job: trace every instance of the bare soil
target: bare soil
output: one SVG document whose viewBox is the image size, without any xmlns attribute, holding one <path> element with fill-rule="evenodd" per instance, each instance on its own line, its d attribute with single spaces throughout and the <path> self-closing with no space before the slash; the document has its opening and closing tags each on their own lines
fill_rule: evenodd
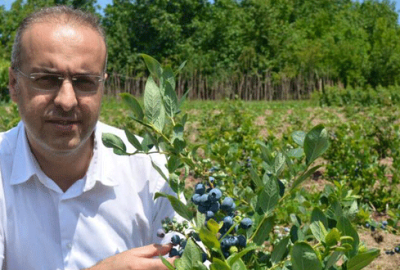
<svg viewBox="0 0 400 270">
<path fill-rule="evenodd" d="M 400 245 L 400 235 L 391 234 L 387 231 L 383 230 L 377 230 L 375 234 L 366 229 L 359 231 L 360 241 L 364 242 L 368 248 L 376 248 L 380 250 L 380 256 L 373 261 L 370 265 L 364 268 L 366 270 L 400 270 L 400 254 L 396 253 L 393 255 L 389 255 L 385 253 L 388 250 L 393 250 L 396 246 Z"/>
</svg>

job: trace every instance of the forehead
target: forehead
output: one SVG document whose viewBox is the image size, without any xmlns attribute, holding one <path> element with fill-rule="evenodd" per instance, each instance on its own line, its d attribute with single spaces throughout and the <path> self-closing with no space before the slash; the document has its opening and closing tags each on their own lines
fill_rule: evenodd
<svg viewBox="0 0 400 270">
<path fill-rule="evenodd" d="M 22 64 L 55 66 L 64 64 L 67 69 L 68 65 L 75 64 L 75 66 L 81 64 L 86 65 L 85 61 L 93 65 L 98 64 L 103 65 L 105 60 L 106 52 L 104 41 L 100 34 L 91 27 L 68 23 L 46 22 L 39 22 L 31 25 L 23 34 L 21 40 L 21 56 Z"/>
</svg>

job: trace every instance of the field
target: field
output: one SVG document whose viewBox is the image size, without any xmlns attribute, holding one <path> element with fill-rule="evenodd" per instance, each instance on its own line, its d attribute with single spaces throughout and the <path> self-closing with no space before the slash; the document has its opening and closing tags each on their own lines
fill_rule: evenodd
<svg viewBox="0 0 400 270">
<path fill-rule="evenodd" d="M 340 199 L 344 208 L 348 206 L 349 215 L 360 236 L 360 241 L 369 248 L 374 247 L 380 249 L 380 256 L 365 269 L 399 269 L 400 261 L 400 253 L 386 254 L 387 251 L 393 251 L 400 243 L 398 232 L 400 213 L 400 181 L 399 177 L 400 159 L 400 111 L 398 106 L 379 106 L 359 107 L 355 106 L 335 107 L 320 107 L 317 101 L 255 102 L 245 102 L 237 100 L 225 101 L 187 101 L 182 108 L 180 114 L 188 114 L 184 135 L 190 145 L 202 144 L 197 151 L 203 162 L 221 168 L 216 176 L 227 185 L 233 185 L 232 192 L 240 192 L 234 189 L 245 189 L 244 183 L 248 183 L 248 166 L 262 166 L 261 152 L 257 140 L 262 142 L 271 149 L 284 150 L 293 148 L 292 132 L 301 130 L 306 131 L 319 124 L 323 124 L 329 133 L 330 147 L 317 162 L 323 166 L 312 174 L 311 179 L 305 182 L 294 197 L 281 209 L 277 210 L 277 223 L 282 230 L 291 223 L 290 214 L 294 213 L 304 220 L 310 219 L 311 210 L 316 206 L 323 207 L 321 201 L 326 194 L 327 198 L 333 194 Z M 134 133 L 143 134 L 143 128 L 128 118 L 128 106 L 116 99 L 106 98 L 102 107 L 101 121 L 121 128 L 127 127 Z M 4 130 L 16 124 L 18 120 L 16 107 L 5 103 L 0 109 L 0 129 Z M 190 174 L 186 179 L 185 195 L 189 201 L 194 183 L 204 179 L 197 179 L 195 174 Z M 285 174 L 281 180 L 285 182 Z"/>
<path fill-rule="evenodd" d="M 368 247 L 375 247 L 381 249 L 381 254 L 367 269 L 398 269 L 400 262 L 400 254 L 390 255 L 385 253 L 400 245 L 400 237 L 397 232 L 400 212 L 399 160 L 400 132 L 399 134 L 400 112 L 398 106 L 352 107 L 321 107 L 314 101 L 268 102 L 217 101 L 190 101 L 181 110 L 188 115 L 186 136 L 191 144 L 202 143 L 218 148 L 223 144 L 237 144 L 247 155 L 237 155 L 245 159 L 249 157 L 256 161 L 258 153 L 253 141 L 259 140 L 272 142 L 275 148 L 284 148 L 290 141 L 290 135 L 293 131 L 300 130 L 306 131 L 319 124 L 323 124 L 330 132 L 331 147 L 319 162 L 325 164 L 310 180 L 303 185 L 305 197 L 310 201 L 315 200 L 309 205 L 298 205 L 300 212 L 318 203 L 316 194 L 323 192 L 326 185 L 333 185 L 334 180 L 345 186 L 350 186 L 359 197 L 358 201 L 360 210 L 355 216 L 353 221 L 359 230 L 360 238 Z M 114 105 L 115 100 L 111 100 L 110 104 L 103 107 L 102 120 L 111 124 L 119 123 L 125 124 L 127 119 L 121 116 L 126 115 L 124 107 Z M 366 223 L 375 224 L 376 232 L 371 232 L 370 228 L 366 228 Z M 131 122 L 131 128 L 140 134 L 140 128 Z M 115 107 L 121 108 L 119 114 L 111 113 Z M 390 224 L 382 229 L 382 222 L 389 220 Z M 283 227 L 287 220 L 281 220 Z M 292 210 L 297 208 L 289 205 Z M 210 155 L 204 152 L 205 157 Z"/>
</svg>

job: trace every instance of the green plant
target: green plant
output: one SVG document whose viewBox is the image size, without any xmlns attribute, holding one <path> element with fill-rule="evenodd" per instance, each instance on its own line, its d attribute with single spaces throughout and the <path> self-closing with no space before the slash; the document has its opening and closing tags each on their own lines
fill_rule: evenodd
<svg viewBox="0 0 400 270">
<path fill-rule="evenodd" d="M 180 104 L 174 91 L 175 85 L 174 73 L 170 67 L 163 68 L 156 60 L 146 55 L 142 55 L 151 75 L 147 81 L 144 97 L 144 109 L 134 97 L 125 94 L 121 96 L 133 111 L 132 119 L 142 125 L 145 131 L 143 140 L 139 141 L 128 129 L 124 130 L 128 139 L 136 149 L 133 153 L 127 153 L 125 145 L 121 139 L 111 134 L 103 134 L 103 143 L 108 147 L 112 147 L 115 153 L 121 155 L 158 152 L 163 153 L 168 157 L 167 167 L 169 175 L 165 175 L 159 167 L 154 166 L 177 194 L 183 194 L 185 187 L 185 178 L 191 173 L 206 182 L 211 189 L 218 187 L 219 192 L 215 192 L 215 203 L 222 198 L 222 194 L 233 199 L 237 204 L 233 222 L 229 228 L 218 212 L 215 217 L 200 208 L 194 210 L 193 202 L 197 205 L 208 202 L 210 194 L 203 199 L 190 199 L 187 205 L 176 197 L 158 192 L 154 198 L 166 197 L 179 215 L 186 219 L 190 232 L 180 231 L 187 239 L 184 252 L 173 266 L 164 260 L 169 269 L 207 269 L 202 263 L 203 251 L 210 264 L 210 269 L 336 269 L 361 270 L 379 255 L 379 251 L 374 249 L 368 250 L 360 243 L 358 234 L 351 222 L 358 207 L 356 201 L 358 197 L 341 184 L 337 183 L 325 192 L 320 206 L 309 205 L 312 209 L 311 215 L 302 221 L 295 212 L 290 214 L 290 232 L 285 236 L 272 234 L 280 208 L 284 208 L 286 203 L 301 198 L 297 196 L 298 187 L 322 166 L 311 166 L 329 147 L 328 132 L 322 125 L 317 125 L 307 133 L 299 131 L 292 134 L 293 146 L 276 151 L 268 142 L 258 141 L 259 162 L 250 163 L 247 170 L 233 170 L 229 172 L 232 179 L 248 173 L 249 184 L 244 190 L 236 191 L 234 186 L 227 183 L 225 177 L 215 178 L 209 175 L 219 169 L 208 167 L 216 161 L 225 171 L 228 164 L 221 159 L 230 149 L 229 145 L 212 149 L 211 154 L 218 159 L 209 161 L 197 155 L 198 145 L 189 148 L 184 137 L 184 131 L 187 115 L 180 116 Z M 233 233 L 231 237 L 237 237 L 236 230 L 247 238 L 247 244 L 228 252 L 224 247 L 225 235 Z M 196 194 L 203 197 L 203 187 L 197 185 Z M 241 231 L 235 228 L 241 222 L 247 231 Z M 239 140 L 243 145 L 248 142 Z M 223 228 L 228 231 L 221 234 Z M 225 214 L 230 212 L 224 208 Z M 216 139 L 215 144 L 220 144 Z"/>
</svg>

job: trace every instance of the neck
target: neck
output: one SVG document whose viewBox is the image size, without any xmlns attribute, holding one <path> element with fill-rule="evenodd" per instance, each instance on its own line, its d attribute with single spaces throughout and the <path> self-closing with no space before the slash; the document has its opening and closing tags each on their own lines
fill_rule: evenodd
<svg viewBox="0 0 400 270">
<path fill-rule="evenodd" d="M 57 153 L 45 154 L 36 151 L 31 148 L 32 152 L 36 158 L 43 172 L 50 178 L 65 192 L 70 187 L 77 181 L 85 176 L 87 172 L 93 154 L 94 134 L 88 140 L 88 142 L 80 149 L 70 154 L 66 154 L 58 155 Z"/>
</svg>

